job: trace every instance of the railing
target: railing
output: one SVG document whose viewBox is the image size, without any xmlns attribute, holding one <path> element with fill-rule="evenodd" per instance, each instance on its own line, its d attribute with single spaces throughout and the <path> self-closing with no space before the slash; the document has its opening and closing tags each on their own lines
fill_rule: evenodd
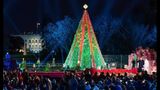
<svg viewBox="0 0 160 90">
<path fill-rule="evenodd" d="M 128 55 L 103 55 L 105 61 L 107 66 L 106 68 L 124 68 L 124 66 L 128 64 Z M 63 65 L 63 63 L 58 63 L 52 64 L 52 60 L 49 60 L 49 61 L 41 65 L 40 68 L 44 68 L 46 65 L 46 63 L 49 63 L 51 67 L 55 67 L 58 66 L 62 67 Z M 36 60 L 29 60 L 31 59 L 27 60 L 26 64 L 27 62 L 27 68 L 33 68 L 33 64 L 37 63 L 36 62 Z M 18 59 L 16 60 L 17 64 L 21 64 L 22 60 L 23 59 Z M 5 61 L 5 60 L 6 59 L 2 60 Z"/>
<path fill-rule="evenodd" d="M 128 64 L 128 55 L 105 55 L 103 56 L 108 68 L 111 66 L 113 65 L 111 64 L 115 64 L 115 68 L 123 68 L 125 67 L 123 66 Z"/>
</svg>

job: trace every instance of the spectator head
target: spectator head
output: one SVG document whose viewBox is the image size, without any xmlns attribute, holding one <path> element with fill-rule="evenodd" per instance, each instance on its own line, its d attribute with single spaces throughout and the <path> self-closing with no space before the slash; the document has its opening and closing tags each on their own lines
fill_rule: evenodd
<svg viewBox="0 0 160 90">
<path fill-rule="evenodd" d="M 125 72 L 124 76 L 127 76 L 127 73 Z"/>
<path fill-rule="evenodd" d="M 106 76 L 110 76 L 109 71 L 108 73 L 107 71 Z"/>
<path fill-rule="evenodd" d="M 121 84 L 120 79 L 117 78 L 115 82 L 116 85 L 120 85 Z"/>
<path fill-rule="evenodd" d="M 56 80 L 54 79 L 52 79 L 52 84 L 56 85 L 54 84 L 56 84 Z"/>
<path fill-rule="evenodd" d="M 104 75 L 104 72 L 101 72 L 100 75 Z"/>
<path fill-rule="evenodd" d="M 111 79 L 107 79 L 105 82 L 108 87 L 111 83 Z"/>
<path fill-rule="evenodd" d="M 112 84 L 109 86 L 109 90 L 116 90 L 115 86 L 116 85 Z"/>
</svg>

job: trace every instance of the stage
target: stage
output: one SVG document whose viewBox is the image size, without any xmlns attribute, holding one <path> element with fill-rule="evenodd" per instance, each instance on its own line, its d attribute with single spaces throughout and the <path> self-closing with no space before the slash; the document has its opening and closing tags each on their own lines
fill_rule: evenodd
<svg viewBox="0 0 160 90">
<path fill-rule="evenodd" d="M 137 74 L 138 72 L 137 68 L 135 68 L 131 69 L 127 70 L 129 69 L 113 69 L 109 70 L 107 69 L 103 70 L 99 70 L 91 69 L 91 71 L 93 74 L 97 72 L 102 73 L 100 72 L 108 73 L 106 72 L 111 73 L 117 74 L 120 73 L 128 73 Z"/>
<path fill-rule="evenodd" d="M 122 74 L 126 73 L 133 74 L 137 74 L 138 73 L 137 68 L 134 68 L 129 70 L 125 69 L 118 69 L 104 70 L 98 70 L 92 69 L 90 70 L 92 74 L 92 75 L 97 72 L 99 73 L 104 72 L 106 75 L 107 71 L 109 73 L 119 74 L 118 73 Z M 60 78 L 64 76 L 65 74 L 65 72 L 61 71 L 63 72 L 56 71 L 54 72 L 29 72 L 30 75 L 34 75 L 43 76 L 55 77 Z M 82 71 L 80 71 L 78 72 L 75 73 L 81 75 Z"/>
</svg>

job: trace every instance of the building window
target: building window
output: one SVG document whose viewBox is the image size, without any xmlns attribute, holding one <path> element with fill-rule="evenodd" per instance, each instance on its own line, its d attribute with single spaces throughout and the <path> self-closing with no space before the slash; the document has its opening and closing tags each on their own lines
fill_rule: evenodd
<svg viewBox="0 0 160 90">
<path fill-rule="evenodd" d="M 29 40 L 29 43 L 31 43 L 31 40 Z"/>
<path fill-rule="evenodd" d="M 32 40 L 32 43 L 34 43 L 34 40 Z"/>
<path fill-rule="evenodd" d="M 27 42 L 27 40 L 24 41 Z"/>
<path fill-rule="evenodd" d="M 32 48 L 34 48 L 34 45 L 32 45 Z"/>
<path fill-rule="evenodd" d="M 37 44 L 35 47 L 37 48 Z"/>
<path fill-rule="evenodd" d="M 37 43 L 37 40 L 34 41 Z"/>
<path fill-rule="evenodd" d="M 41 40 L 39 40 L 39 43 L 41 43 Z"/>
<path fill-rule="evenodd" d="M 29 45 L 29 48 L 31 48 L 31 45 Z"/>
</svg>

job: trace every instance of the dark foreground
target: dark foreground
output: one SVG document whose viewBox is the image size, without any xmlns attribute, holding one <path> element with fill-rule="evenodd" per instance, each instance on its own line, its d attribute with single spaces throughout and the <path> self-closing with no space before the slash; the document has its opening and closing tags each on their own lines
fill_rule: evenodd
<svg viewBox="0 0 160 90">
<path fill-rule="evenodd" d="M 147 72 L 145 71 L 141 73 L 139 73 L 133 76 L 127 75 L 127 73 L 123 74 L 115 74 L 107 72 L 108 73 L 102 73 L 104 72 L 98 73 L 96 72 L 93 74 L 92 75 L 90 71 L 82 71 L 81 73 L 77 73 L 74 71 L 66 71 L 62 77 L 53 77 L 42 75 L 35 74 L 31 74 L 26 70 L 22 72 L 20 70 L 17 69 L 10 71 L 3 71 L 3 90 L 11 90 L 15 89 L 24 90 L 110 90 L 108 89 L 113 90 L 156 90 L 157 84 L 157 77 L 156 73 L 154 73 L 151 75 L 147 74 Z"/>
</svg>

